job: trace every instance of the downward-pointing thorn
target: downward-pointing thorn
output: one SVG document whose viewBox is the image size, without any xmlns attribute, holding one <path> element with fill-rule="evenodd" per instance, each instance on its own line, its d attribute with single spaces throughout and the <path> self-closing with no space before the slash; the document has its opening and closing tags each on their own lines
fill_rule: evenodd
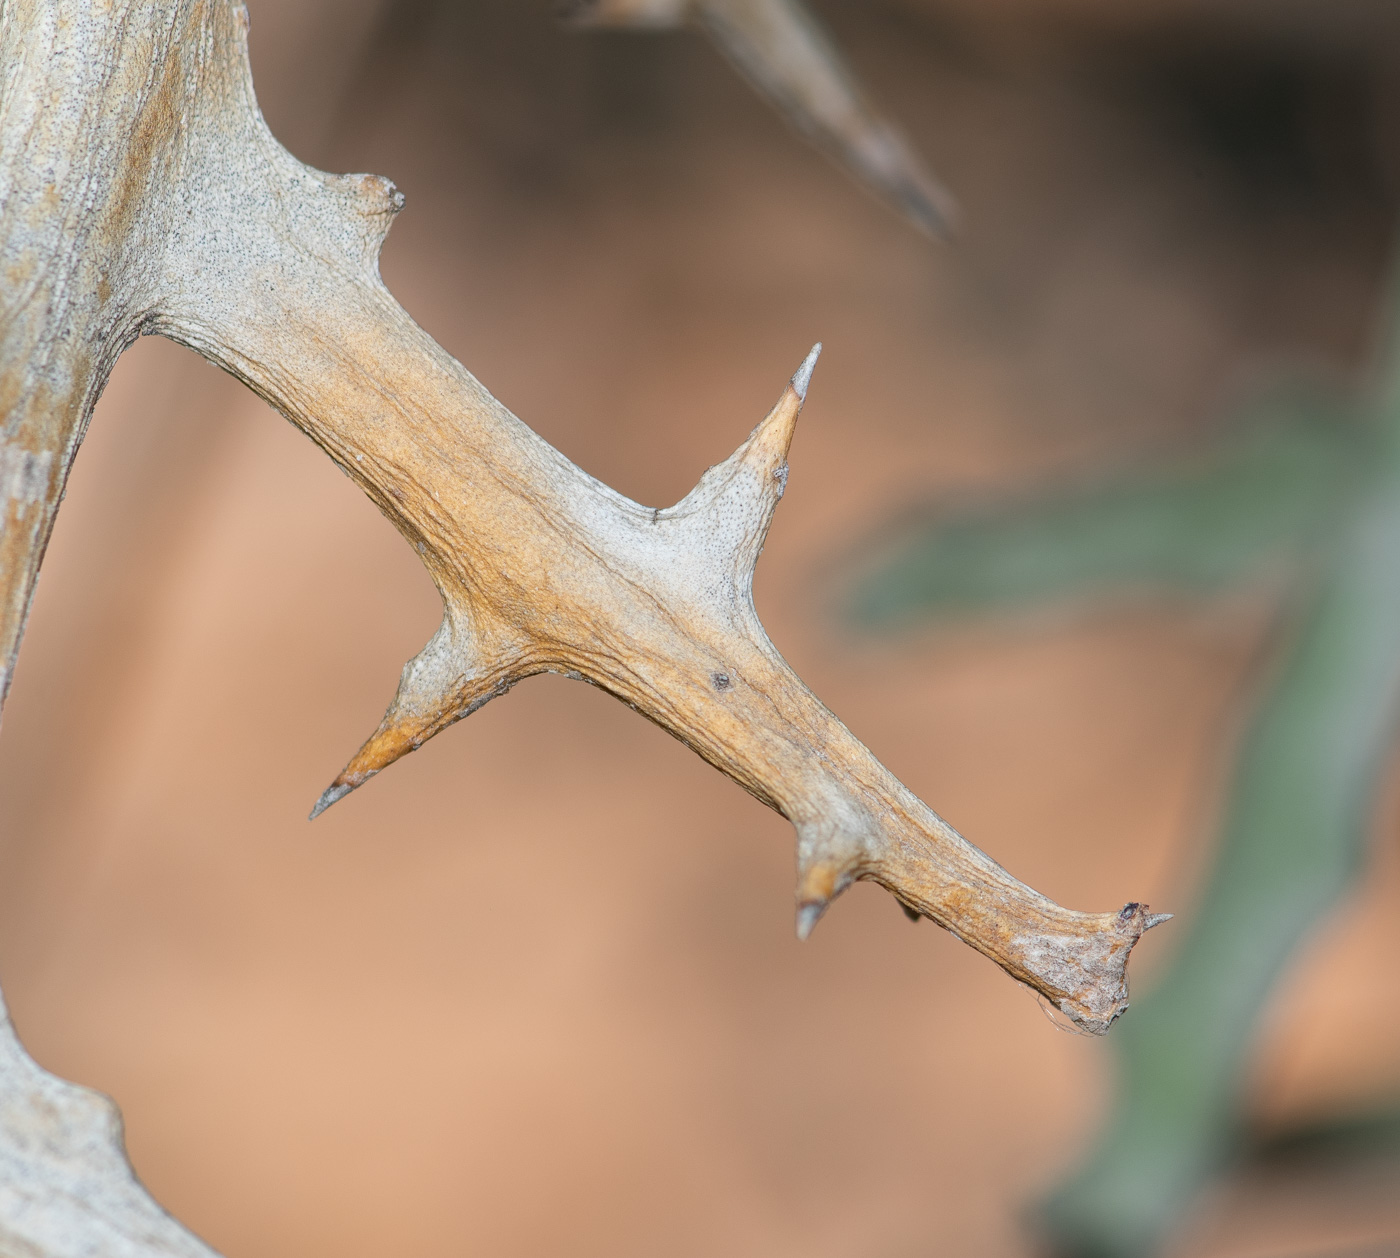
<svg viewBox="0 0 1400 1258">
<path fill-rule="evenodd" d="M 900 906 L 905 915 L 912 922 L 917 923 L 921 920 L 923 915 L 917 910 L 901 902 Z"/>
<path fill-rule="evenodd" d="M 330 786 L 318 799 L 309 816 L 308 820 L 314 820 L 329 807 L 350 793 L 355 788 L 349 783 L 337 783 Z"/>
<path fill-rule="evenodd" d="M 799 941 L 805 941 L 809 936 L 828 906 L 829 901 L 809 901 L 798 905 L 796 919 L 796 933 Z"/>
<path fill-rule="evenodd" d="M 815 366 L 823 348 L 822 342 L 817 342 L 791 379 L 791 385 L 798 397 L 800 403 L 805 400 Z"/>
</svg>

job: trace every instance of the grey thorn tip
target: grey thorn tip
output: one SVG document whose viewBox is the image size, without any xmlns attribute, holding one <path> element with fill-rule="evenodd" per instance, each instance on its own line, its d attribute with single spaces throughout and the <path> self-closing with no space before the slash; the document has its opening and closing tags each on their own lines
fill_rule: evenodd
<svg viewBox="0 0 1400 1258">
<path fill-rule="evenodd" d="M 1147 914 L 1144 923 L 1144 932 L 1164 923 L 1172 919 L 1174 915 L 1170 913 Z"/>
<path fill-rule="evenodd" d="M 791 379 L 791 385 L 798 397 L 800 402 L 804 403 L 816 363 L 823 349 L 822 342 L 817 342 Z"/>
<path fill-rule="evenodd" d="M 347 782 L 337 785 L 332 785 L 321 795 L 309 815 L 309 820 L 314 820 L 329 807 L 347 795 L 353 790 L 353 786 Z"/>
<path fill-rule="evenodd" d="M 796 917 L 796 933 L 799 941 L 806 941 L 827 907 L 827 901 L 809 901 L 798 905 Z"/>
</svg>

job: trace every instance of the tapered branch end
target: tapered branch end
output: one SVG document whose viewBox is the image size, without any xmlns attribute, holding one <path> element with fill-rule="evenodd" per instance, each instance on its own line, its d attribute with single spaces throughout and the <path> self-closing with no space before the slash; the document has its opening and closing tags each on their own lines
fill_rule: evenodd
<svg viewBox="0 0 1400 1258">
<path fill-rule="evenodd" d="M 761 498 L 772 497 L 774 506 L 786 487 L 787 459 L 799 415 L 806 399 L 815 367 L 823 347 L 819 341 L 808 354 L 792 377 L 777 403 L 734 456 L 736 460 L 757 470 L 764 479 L 777 481 L 775 495 L 761 494 Z"/>
<path fill-rule="evenodd" d="M 1128 1008 L 1127 964 L 1132 948 L 1146 931 L 1172 918 L 1171 914 L 1151 914 L 1145 904 L 1130 901 L 1117 914 L 1075 915 L 1077 927 L 1073 934 L 1053 939 L 1042 937 L 1027 957 L 1036 960 L 1029 980 L 1082 1030 L 1091 1034 L 1103 1034 Z"/>
<path fill-rule="evenodd" d="M 799 869 L 796 896 L 796 933 L 799 940 L 805 941 L 834 899 L 850 886 L 855 877 L 855 868 L 859 861 L 860 853 L 853 846 L 851 852 L 838 854 L 830 851 L 820 857 L 803 857 L 801 853 L 802 841 L 799 837 Z"/>
<path fill-rule="evenodd" d="M 804 942 L 808 939 L 816 925 L 829 905 L 829 901 L 811 901 L 797 905 L 795 929 L 798 940 Z"/>
<path fill-rule="evenodd" d="M 797 396 L 799 404 L 805 403 L 806 396 L 815 367 L 823 348 L 823 343 L 817 342 L 808 354 L 791 379 L 790 384 Z"/>
<path fill-rule="evenodd" d="M 822 345 L 818 342 L 809 352 L 772 409 L 728 459 L 708 469 L 688 496 L 665 513 L 680 523 L 679 545 L 689 555 L 703 554 L 714 557 L 731 570 L 739 586 L 746 585 L 751 578 L 778 503 L 786 489 L 788 477 L 788 453 Z"/>
<path fill-rule="evenodd" d="M 958 215 L 956 203 L 951 194 L 928 170 L 922 161 L 899 135 L 889 128 L 868 146 L 867 158 L 870 181 L 910 223 L 934 240 L 946 240 L 956 228 Z"/>
<path fill-rule="evenodd" d="M 380 728 L 364 745 L 348 765 L 322 794 L 309 814 L 309 820 L 314 820 L 330 807 L 344 798 L 389 764 L 416 748 L 423 740 L 408 734 L 392 721 L 392 711 Z"/>
<path fill-rule="evenodd" d="M 733 457 L 734 461 L 751 467 L 760 473 L 760 484 L 771 487 L 759 494 L 760 503 L 766 503 L 769 513 L 785 490 L 787 477 L 787 459 L 799 415 L 806 399 L 815 367 L 823 348 L 822 342 L 814 345 L 790 380 L 777 403 Z"/>
<path fill-rule="evenodd" d="M 346 796 L 355 788 L 355 784 L 345 781 L 339 776 L 321 795 L 309 814 L 308 819 L 313 821 L 318 817 L 328 808 Z"/>
<path fill-rule="evenodd" d="M 448 613 L 432 639 L 403 669 L 398 690 L 380 725 L 318 801 L 310 815 L 312 819 L 398 759 L 421 746 L 441 730 L 467 716 L 512 685 L 508 650 L 503 658 L 486 659 L 476 638 Z"/>
</svg>

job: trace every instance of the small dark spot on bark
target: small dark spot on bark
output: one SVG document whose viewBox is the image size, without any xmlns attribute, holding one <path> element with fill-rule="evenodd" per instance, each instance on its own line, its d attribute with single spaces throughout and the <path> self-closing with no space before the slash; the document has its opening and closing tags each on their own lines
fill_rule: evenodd
<svg viewBox="0 0 1400 1258">
<path fill-rule="evenodd" d="M 1143 906 L 1138 902 L 1129 902 L 1119 913 L 1120 920 L 1125 922 L 1131 919 L 1136 912 Z"/>
<path fill-rule="evenodd" d="M 722 672 L 714 672 L 711 676 L 711 680 L 715 689 L 722 692 L 730 688 L 731 684 L 731 679 L 728 673 Z"/>
</svg>

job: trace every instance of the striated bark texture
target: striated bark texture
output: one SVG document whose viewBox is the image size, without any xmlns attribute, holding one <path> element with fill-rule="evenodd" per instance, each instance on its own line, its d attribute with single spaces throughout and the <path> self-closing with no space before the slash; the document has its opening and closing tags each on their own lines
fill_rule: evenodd
<svg viewBox="0 0 1400 1258">
<path fill-rule="evenodd" d="M 320 445 L 369 495 L 421 556 L 443 597 L 443 625 L 407 668 L 385 720 L 315 805 L 318 814 L 391 762 L 529 675 L 552 670 L 601 686 L 656 722 L 796 825 L 798 935 L 805 937 L 832 899 L 857 878 L 882 883 L 913 916 L 927 915 L 1046 997 L 1085 1030 L 1102 1033 L 1126 1006 L 1125 962 L 1139 935 L 1158 920 L 1137 903 L 1103 915 L 1072 912 L 1031 890 L 962 838 L 894 778 L 803 685 L 766 637 L 751 603 L 752 573 L 787 476 L 786 455 L 817 357 L 815 349 L 748 440 L 673 508 L 643 508 L 588 476 L 526 427 L 408 318 L 378 279 L 377 252 L 403 199 L 390 182 L 370 175 L 329 176 L 300 164 L 270 136 L 255 103 L 246 55 L 246 12 L 231 0 L 0 0 L 0 666 L 8 683 L 40 562 L 73 456 L 112 362 L 141 333 L 163 333 L 238 376 Z M 94 1176 L 130 1180 L 110 1113 L 98 1105 L 45 1105 L 45 1089 L 60 1088 L 12 1044 L 0 1057 L 0 1158 L 17 1158 L 34 1173 L 9 1180 L 0 1199 L 0 1254 L 183 1252 L 132 1222 L 128 1250 L 107 1242 L 97 1214 L 86 1250 L 41 1205 L 49 1171 L 26 1150 L 88 1148 L 71 1130 L 89 1123 Z"/>
</svg>

